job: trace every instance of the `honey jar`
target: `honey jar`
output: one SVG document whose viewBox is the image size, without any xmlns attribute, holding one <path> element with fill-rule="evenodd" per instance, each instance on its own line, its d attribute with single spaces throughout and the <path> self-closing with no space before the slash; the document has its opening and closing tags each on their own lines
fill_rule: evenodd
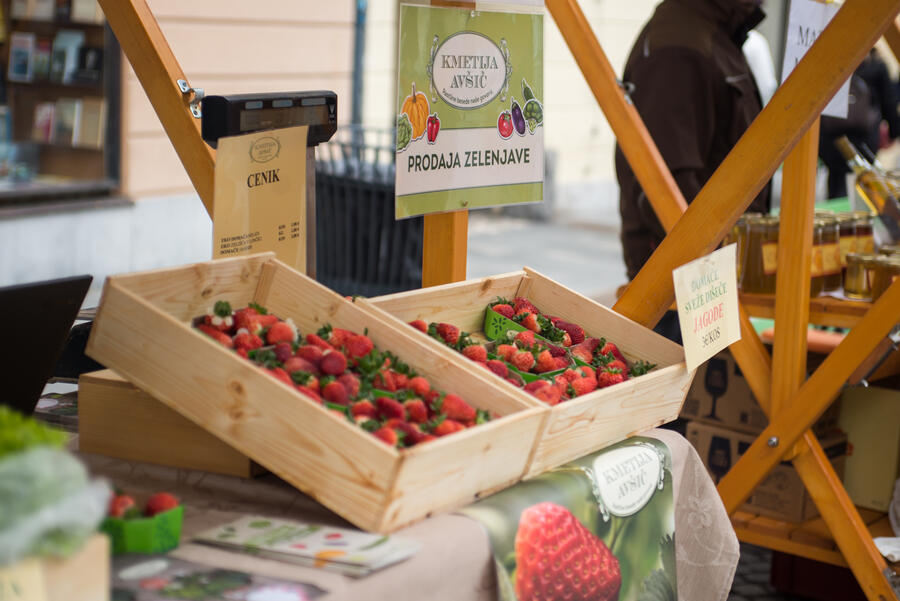
<svg viewBox="0 0 900 601">
<path fill-rule="evenodd" d="M 900 277 L 900 256 L 892 255 L 881 255 L 875 262 L 874 274 L 871 280 L 871 295 L 873 301 L 877 300 L 888 288 L 892 283 Z"/>
<path fill-rule="evenodd" d="M 814 227 L 819 230 L 819 237 L 816 247 L 821 258 L 821 263 L 816 263 L 820 270 L 820 274 L 823 278 L 823 292 L 830 292 L 840 290 L 842 283 L 842 274 L 839 239 L 839 222 L 832 214 L 814 219 Z"/>
<path fill-rule="evenodd" d="M 853 214 L 855 218 L 856 243 L 857 253 L 870 254 L 874 253 L 873 218 L 870 212 L 864 211 L 854 211 Z"/>
<path fill-rule="evenodd" d="M 872 298 L 871 286 L 878 258 L 876 255 L 869 255 L 858 253 L 849 253 L 847 256 L 847 267 L 844 282 L 844 293 L 846 297 L 853 299 L 870 301 Z"/>
<path fill-rule="evenodd" d="M 856 225 L 855 218 L 852 213 L 840 213 L 836 215 L 839 228 L 839 244 L 841 265 L 842 269 L 846 269 L 847 263 L 846 257 L 848 253 L 857 253 L 856 242 Z"/>
<path fill-rule="evenodd" d="M 746 252 L 744 266 L 741 279 L 741 287 L 744 292 L 752 293 L 773 294 L 775 290 L 775 276 L 777 265 L 778 228 L 779 222 L 778 217 L 766 216 L 747 216 L 746 237 Z"/>
<path fill-rule="evenodd" d="M 900 255 L 900 245 L 882 245 L 878 250 L 878 254 L 883 255 Z"/>
</svg>

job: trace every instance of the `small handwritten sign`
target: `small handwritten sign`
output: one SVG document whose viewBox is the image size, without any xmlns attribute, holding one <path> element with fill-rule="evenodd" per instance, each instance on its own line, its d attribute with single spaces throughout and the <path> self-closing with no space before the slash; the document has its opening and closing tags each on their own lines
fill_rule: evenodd
<svg viewBox="0 0 900 601">
<path fill-rule="evenodd" d="M 786 80 L 792 71 L 838 11 L 841 5 L 833 2 L 825 2 L 817 0 L 791 0 L 782 73 L 782 83 Z M 849 78 L 822 111 L 822 115 L 843 118 L 847 118 L 849 93 Z"/>
<path fill-rule="evenodd" d="M 0 567 L 0 601 L 46 601 L 47 597 L 44 582 L 44 577 L 41 563 L 35 559 L 26 559 L 12 566 Z"/>
<path fill-rule="evenodd" d="M 736 245 L 732 244 L 682 266 L 672 272 L 687 368 L 693 370 L 720 351 L 741 338 L 736 279 Z"/>
</svg>

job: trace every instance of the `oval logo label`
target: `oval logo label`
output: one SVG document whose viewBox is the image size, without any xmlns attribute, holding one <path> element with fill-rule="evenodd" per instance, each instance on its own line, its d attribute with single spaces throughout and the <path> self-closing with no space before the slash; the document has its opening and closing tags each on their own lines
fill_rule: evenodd
<svg viewBox="0 0 900 601">
<path fill-rule="evenodd" d="M 659 455 L 653 448 L 641 445 L 624 447 L 607 452 L 595 459 L 593 469 L 602 503 L 611 514 L 621 517 L 626 517 L 634 514 L 644 507 L 651 498 L 661 481 L 663 465 Z"/>
<path fill-rule="evenodd" d="M 447 104 L 460 109 L 472 109 L 484 106 L 500 94 L 504 87 L 507 77 L 507 61 L 499 46 L 486 36 L 476 32 L 458 32 L 445 39 L 434 54 L 432 69 L 432 83 L 437 93 Z"/>
<path fill-rule="evenodd" d="M 267 136 L 258 139 L 252 142 L 249 153 L 252 161 L 262 163 L 267 162 L 277 157 L 280 151 L 280 141 L 276 138 L 271 136 Z"/>
</svg>

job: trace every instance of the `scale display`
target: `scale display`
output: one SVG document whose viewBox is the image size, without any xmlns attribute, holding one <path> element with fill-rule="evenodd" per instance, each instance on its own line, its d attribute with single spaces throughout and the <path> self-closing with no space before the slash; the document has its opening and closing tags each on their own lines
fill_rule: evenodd
<svg viewBox="0 0 900 601">
<path fill-rule="evenodd" d="M 297 92 L 219 96 L 207 96 L 201 101 L 202 115 L 201 133 L 204 140 L 214 148 L 222 137 L 295 126 L 308 125 L 309 129 L 307 145 L 311 147 L 330 139 L 337 129 L 337 95 L 332 91 L 312 91 L 307 92 Z"/>
</svg>

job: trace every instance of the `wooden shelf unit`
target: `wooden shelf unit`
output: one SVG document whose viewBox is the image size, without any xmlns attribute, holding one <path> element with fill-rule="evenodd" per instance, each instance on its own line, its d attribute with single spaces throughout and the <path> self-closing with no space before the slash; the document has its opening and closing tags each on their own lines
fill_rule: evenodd
<svg viewBox="0 0 900 601">
<path fill-rule="evenodd" d="M 853 328 L 871 307 L 873 303 L 865 301 L 846 300 L 828 296 L 822 296 L 809 299 L 809 323 L 822 326 L 829 326 L 841 328 Z M 775 318 L 775 295 L 769 295 L 745 293 L 741 293 L 740 298 L 742 305 L 750 316 L 771 319 Z"/>
</svg>

